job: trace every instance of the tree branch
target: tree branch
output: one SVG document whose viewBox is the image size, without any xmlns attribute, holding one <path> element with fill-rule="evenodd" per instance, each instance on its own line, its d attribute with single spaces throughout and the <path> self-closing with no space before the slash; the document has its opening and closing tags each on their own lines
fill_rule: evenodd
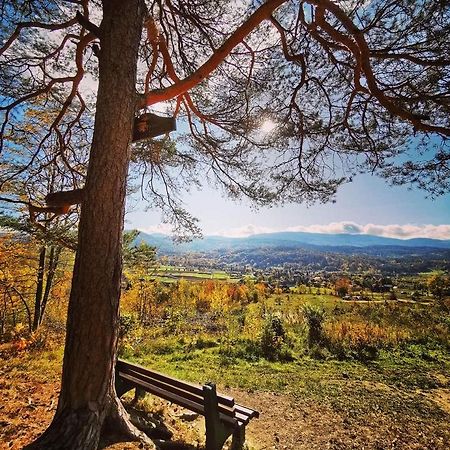
<svg viewBox="0 0 450 450">
<path fill-rule="evenodd" d="M 208 60 L 191 75 L 169 87 L 149 92 L 143 99 L 143 107 L 148 106 L 171 99 L 185 93 L 200 83 L 212 73 L 240 42 L 265 20 L 269 18 L 273 11 L 287 0 L 269 0 L 257 9 L 213 54 Z"/>
</svg>

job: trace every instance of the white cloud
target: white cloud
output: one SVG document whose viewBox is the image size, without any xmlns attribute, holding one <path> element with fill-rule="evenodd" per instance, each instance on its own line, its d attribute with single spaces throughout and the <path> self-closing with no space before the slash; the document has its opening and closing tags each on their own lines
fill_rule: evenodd
<svg viewBox="0 0 450 450">
<path fill-rule="evenodd" d="M 148 227 L 139 227 L 138 230 L 149 234 L 160 234 L 171 235 L 173 232 L 172 226 L 170 224 L 164 223 L 159 223 L 161 224 L 146 226 Z"/>
<path fill-rule="evenodd" d="M 348 221 L 334 222 L 327 224 L 320 224 L 305 226 L 301 225 L 281 228 L 268 227 L 251 224 L 244 225 L 239 227 L 224 229 L 211 233 L 207 232 L 204 234 L 209 235 L 228 237 L 247 237 L 252 235 L 287 231 L 290 232 L 302 232 L 332 234 L 359 234 L 380 236 L 400 239 L 427 238 L 446 240 L 450 240 L 450 224 L 439 225 L 427 224 L 406 224 L 402 225 L 398 224 L 393 224 L 383 225 L 370 223 L 363 225 Z M 145 227 L 140 227 L 139 230 L 150 234 L 155 233 L 168 235 L 172 235 L 172 228 L 170 224 L 161 223 L 156 225 L 152 225 Z"/>
<path fill-rule="evenodd" d="M 371 224 L 362 225 L 349 221 L 335 222 L 327 224 L 303 226 L 294 226 L 283 228 L 275 228 L 263 227 L 251 224 L 240 227 L 220 231 L 212 234 L 221 236 L 234 237 L 244 237 L 256 234 L 286 231 L 294 231 L 315 233 L 334 234 L 342 233 L 347 234 L 364 234 L 402 239 L 421 238 L 446 239 L 450 240 L 450 224 L 440 225 L 425 224 L 421 225 L 409 224 L 391 224 L 387 225 Z"/>
<path fill-rule="evenodd" d="M 250 224 L 241 227 L 233 228 L 212 233 L 212 234 L 216 236 L 233 237 L 244 237 L 253 235 L 258 234 L 272 233 L 281 230 L 275 230 L 271 228 Z"/>
<path fill-rule="evenodd" d="M 360 234 L 364 233 L 362 226 L 357 224 L 353 222 L 331 222 L 333 223 L 319 225 L 301 226 L 295 226 L 287 228 L 286 231 L 296 231 L 316 233 L 335 234 L 341 233 L 350 234 Z"/>
<path fill-rule="evenodd" d="M 450 239 L 450 225 L 434 225 L 430 224 L 418 225 L 410 224 L 400 225 L 396 224 L 388 225 L 382 225 L 368 224 L 364 226 L 364 234 L 370 234 L 389 237 L 394 237 L 404 239 L 416 238 L 420 237 L 438 239 Z"/>
</svg>

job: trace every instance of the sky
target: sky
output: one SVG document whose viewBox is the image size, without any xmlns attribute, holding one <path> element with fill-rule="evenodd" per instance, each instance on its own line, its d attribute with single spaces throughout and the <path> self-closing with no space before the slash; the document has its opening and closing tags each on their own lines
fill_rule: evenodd
<svg viewBox="0 0 450 450">
<path fill-rule="evenodd" d="M 375 176 L 364 175 L 354 178 L 354 182 L 343 186 L 339 190 L 334 204 L 308 206 L 292 204 L 281 207 L 265 208 L 254 211 L 248 201 L 237 203 L 225 198 L 211 188 L 205 187 L 200 191 L 193 191 L 184 197 L 185 208 L 198 219 L 203 234 L 241 237 L 259 233 L 282 231 L 305 231 L 331 233 L 349 232 L 370 234 L 400 238 L 427 237 L 442 239 L 450 239 L 450 193 L 435 200 L 427 199 L 424 192 L 416 189 L 410 190 L 405 187 L 391 187 L 383 180 Z M 160 211 L 145 211 L 145 203 L 138 203 L 126 218 L 126 228 L 136 228 L 146 232 L 161 232 L 170 234 L 170 227 L 163 223 Z M 86 74 L 82 84 L 86 94 L 97 89 L 97 82 Z M 261 125 L 262 132 L 270 132 L 276 124 L 268 122 Z M 166 105 L 160 103 L 161 110 L 156 112 L 166 112 Z"/>
<path fill-rule="evenodd" d="M 235 237 L 249 236 L 253 234 L 283 231 L 304 231 L 328 233 L 358 233 L 400 238 L 426 237 L 440 239 L 450 239 L 450 194 L 438 198 L 434 200 L 427 198 L 424 192 L 416 189 L 408 190 L 406 186 L 392 187 L 378 177 L 362 174 L 351 183 L 343 186 L 338 192 L 335 203 L 321 204 L 310 206 L 292 204 L 280 207 L 253 209 L 249 202 L 243 201 L 237 203 L 222 197 L 220 193 L 208 187 L 200 191 L 193 191 L 184 197 L 185 205 L 189 212 L 199 219 L 199 223 L 204 235 L 217 235 Z M 133 212 L 126 215 L 126 229 L 135 228 L 148 233 L 156 232 L 170 234 L 170 227 L 162 222 L 161 212 L 155 211 L 144 211 L 145 205 L 138 203 Z"/>
</svg>

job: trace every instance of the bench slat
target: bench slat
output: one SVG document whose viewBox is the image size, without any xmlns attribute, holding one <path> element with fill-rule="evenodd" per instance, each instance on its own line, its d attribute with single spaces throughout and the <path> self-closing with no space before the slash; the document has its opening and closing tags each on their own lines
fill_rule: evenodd
<svg viewBox="0 0 450 450">
<path fill-rule="evenodd" d="M 126 371 L 119 370 L 119 376 L 124 376 L 128 375 L 145 382 L 153 385 L 157 387 L 168 391 L 186 398 L 199 404 L 203 404 L 203 398 L 200 396 L 179 387 L 172 385 L 149 376 L 135 371 L 128 368 Z"/>
<path fill-rule="evenodd" d="M 244 423 L 246 426 L 251 418 L 248 416 L 246 416 L 238 412 L 235 412 L 235 416 L 238 421 Z"/>
<path fill-rule="evenodd" d="M 119 370 L 119 376 L 131 382 L 131 377 L 135 380 L 134 383 L 140 386 L 145 383 L 158 389 L 168 392 L 167 396 L 173 394 L 181 398 L 184 398 L 189 401 L 197 404 L 203 408 L 204 398 L 182 389 L 152 378 L 128 369 L 126 373 Z M 234 409 L 218 403 L 218 408 L 219 412 L 232 418 L 235 417 Z"/>
<path fill-rule="evenodd" d="M 259 416 L 259 412 L 257 411 L 244 406 L 243 405 L 235 404 L 234 409 L 240 413 L 247 416 L 251 419 L 252 418 L 258 418 Z"/>
</svg>

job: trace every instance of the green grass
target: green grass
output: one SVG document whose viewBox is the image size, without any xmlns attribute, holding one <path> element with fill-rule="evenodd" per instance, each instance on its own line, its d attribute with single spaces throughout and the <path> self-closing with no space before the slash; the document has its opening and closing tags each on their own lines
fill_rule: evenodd
<svg viewBox="0 0 450 450">
<path fill-rule="evenodd" d="M 432 359 L 423 355 L 424 348 L 410 348 L 398 353 L 392 352 L 382 352 L 376 361 L 366 364 L 357 361 L 317 360 L 304 355 L 291 362 L 270 362 L 260 357 L 250 361 L 228 355 L 221 351 L 225 342 L 203 335 L 197 338 L 182 336 L 169 336 L 154 339 L 139 351 L 139 356 L 127 355 L 127 359 L 178 378 L 202 384 L 208 381 L 216 382 L 220 392 L 229 393 L 230 386 L 245 389 L 258 399 L 258 393 L 266 391 L 271 396 L 282 396 L 290 401 L 283 403 L 290 411 L 278 408 L 276 417 L 284 418 L 292 412 L 303 411 L 307 415 L 310 407 L 313 414 L 327 413 L 331 421 L 337 416 L 343 423 L 333 432 L 340 438 L 344 438 L 348 429 L 354 427 L 356 433 L 371 427 L 382 436 L 388 432 L 392 438 L 407 433 L 406 441 L 412 445 L 425 433 L 427 446 L 401 447 L 397 448 L 446 448 L 433 446 L 433 438 L 444 442 L 448 437 L 448 426 L 449 414 L 429 397 L 436 388 L 450 388 L 450 359 L 448 353 L 436 350 Z M 62 360 L 62 346 L 52 350 L 44 350 L 24 353 L 7 361 L 9 379 L 49 384 L 57 389 Z M 390 439 L 386 439 L 376 448 L 387 448 Z M 262 410 L 260 420 L 265 420 L 267 411 Z M 302 419 L 297 419 L 299 426 L 303 424 Z M 330 448 L 355 448 L 342 446 Z M 322 433 L 319 427 L 314 433 Z"/>
<path fill-rule="evenodd" d="M 156 346 L 155 353 L 141 354 L 139 356 L 127 355 L 130 360 L 177 377 L 200 383 L 211 381 L 221 384 L 243 388 L 270 391 L 274 390 L 293 393 L 308 389 L 313 385 L 317 385 L 313 392 L 318 395 L 321 387 L 340 383 L 344 380 L 352 379 L 361 382 L 377 382 L 405 389 L 419 389 L 450 388 L 450 357 L 445 351 L 435 351 L 433 359 L 409 355 L 407 351 L 389 352 L 382 352 L 378 359 L 369 363 L 348 360 L 344 361 L 334 360 L 319 360 L 304 356 L 292 362 L 271 362 L 261 358 L 251 361 L 222 352 L 219 345 L 201 349 L 187 349 L 177 342 L 163 348 Z"/>
<path fill-rule="evenodd" d="M 206 312 L 197 313 L 194 308 L 179 309 L 164 323 L 164 315 L 159 326 L 151 329 L 138 329 L 136 340 L 131 334 L 121 346 L 123 358 L 181 379 L 203 384 L 209 381 L 215 382 L 221 392 L 227 393 L 232 388 L 244 389 L 262 397 L 281 396 L 296 411 L 299 405 L 307 410 L 309 405 L 315 410 L 326 411 L 330 418 L 340 417 L 345 422 L 339 436 L 345 435 L 345 429 L 366 430 L 369 424 L 377 427 L 377 446 L 369 448 L 391 448 L 391 440 L 401 435 L 406 448 L 445 448 L 438 443 L 449 439 L 444 425 L 449 421 L 448 407 L 442 404 L 442 391 L 450 389 L 450 321 L 443 305 L 406 303 L 392 301 L 368 302 L 343 301 L 333 295 L 312 292 L 307 294 L 285 293 L 270 295 L 267 299 L 260 295 L 258 302 L 228 304 L 226 312 L 220 310 L 221 304 Z M 324 311 L 321 340 L 312 343 L 305 320 L 316 309 Z M 281 415 L 289 413 L 284 410 L 276 412 Z M 280 324 L 283 331 L 276 332 Z M 313 306 L 305 311 L 305 305 Z"/>
<path fill-rule="evenodd" d="M 225 330 L 213 334 L 198 328 L 190 330 L 188 320 L 181 320 L 181 327 L 177 328 L 177 335 L 169 335 L 164 327 L 147 331 L 149 336 L 141 333 L 138 344 L 122 347 L 123 357 L 179 378 L 200 383 L 213 381 L 225 388 L 231 386 L 250 390 L 273 391 L 321 402 L 335 402 L 337 406 L 342 402 L 360 404 L 361 389 L 368 391 L 366 386 L 384 386 L 391 395 L 414 395 L 415 391 L 430 391 L 437 388 L 450 388 L 450 344 L 448 340 L 450 325 L 441 311 L 427 305 L 390 302 L 374 303 L 343 302 L 335 296 L 327 295 L 282 293 L 274 295 L 257 303 L 252 303 L 221 318 Z M 307 328 L 304 322 L 302 308 L 308 304 L 317 305 L 325 310 L 326 320 L 338 320 L 350 323 L 369 323 L 382 327 L 404 330 L 408 338 L 395 345 L 381 346 L 373 359 L 353 358 L 351 352 L 343 356 L 335 356 L 328 348 L 308 349 L 306 343 Z M 288 338 L 287 345 L 288 351 L 280 356 L 281 361 L 269 361 L 262 356 L 260 336 L 267 316 L 280 318 L 284 325 Z"/>
<path fill-rule="evenodd" d="M 176 267 L 168 266 L 163 266 L 158 268 L 153 277 L 159 281 L 168 283 L 175 282 L 179 279 L 192 279 L 201 281 L 202 280 L 211 280 L 232 282 L 236 282 L 239 280 L 231 277 L 227 272 L 221 271 L 204 272 L 196 271 L 186 271 Z"/>
<path fill-rule="evenodd" d="M 423 360 L 419 357 L 408 357 L 403 354 L 382 353 L 377 361 L 367 364 L 355 361 L 318 360 L 305 356 L 293 362 L 270 362 L 261 358 L 251 361 L 221 354 L 220 346 L 203 349 L 186 350 L 179 344 L 164 354 L 148 354 L 130 359 L 142 365 L 178 378 L 201 384 L 213 380 L 218 386 L 219 391 L 227 393 L 230 387 L 243 389 L 257 396 L 259 392 L 267 392 L 285 396 L 291 399 L 292 404 L 316 405 L 331 409 L 332 413 L 343 417 L 347 424 L 364 427 L 369 423 L 375 424 L 382 416 L 384 423 L 391 423 L 396 427 L 413 425 L 417 432 L 427 427 L 440 429 L 449 419 L 449 414 L 427 396 L 428 392 L 431 396 L 436 388 L 450 388 L 450 359 L 448 354 L 439 353 L 434 361 Z"/>
</svg>

